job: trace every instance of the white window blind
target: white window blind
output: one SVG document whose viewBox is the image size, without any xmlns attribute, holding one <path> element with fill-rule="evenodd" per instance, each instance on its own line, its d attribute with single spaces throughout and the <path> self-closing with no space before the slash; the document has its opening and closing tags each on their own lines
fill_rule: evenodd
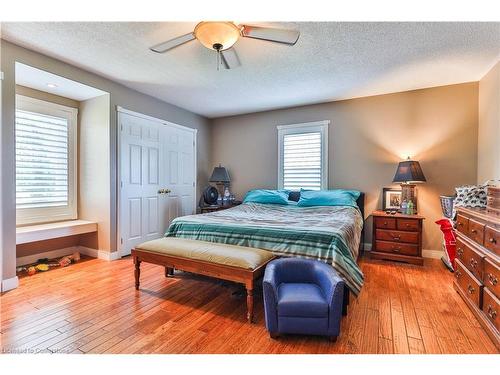
<svg viewBox="0 0 500 375">
<path fill-rule="evenodd" d="M 43 207 L 68 206 L 68 119 L 16 110 L 16 209 Z"/>
<path fill-rule="evenodd" d="M 300 190 L 301 188 L 313 190 L 321 190 L 321 132 L 312 132 L 310 133 L 304 133 L 284 135 L 283 144 L 283 189 Z"/>
<path fill-rule="evenodd" d="M 278 187 L 291 190 L 298 190 L 302 189 L 311 190 L 327 189 L 327 163 L 328 121 L 310 123 L 278 126 L 279 158 L 279 164 Z"/>
<path fill-rule="evenodd" d="M 18 95 L 16 99 L 15 143 L 16 151 L 16 218 L 17 224 L 27 224 L 72 219 L 76 219 L 76 160 L 75 156 L 76 142 L 76 123 L 77 109 Z"/>
</svg>

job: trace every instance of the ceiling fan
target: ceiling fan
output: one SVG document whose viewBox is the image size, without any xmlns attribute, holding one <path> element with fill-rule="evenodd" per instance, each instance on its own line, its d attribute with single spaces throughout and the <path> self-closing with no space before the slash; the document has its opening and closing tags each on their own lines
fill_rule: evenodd
<svg viewBox="0 0 500 375">
<path fill-rule="evenodd" d="M 238 41 L 240 37 L 244 37 L 285 44 L 290 45 L 294 45 L 297 41 L 300 35 L 299 31 L 256 26 L 242 25 L 237 25 L 232 22 L 198 22 L 193 32 L 186 34 L 150 47 L 151 52 L 163 53 L 193 40 L 196 39 L 205 47 L 217 53 L 217 70 L 221 64 L 227 69 L 231 69 L 241 65 L 237 54 L 233 46 Z"/>
</svg>

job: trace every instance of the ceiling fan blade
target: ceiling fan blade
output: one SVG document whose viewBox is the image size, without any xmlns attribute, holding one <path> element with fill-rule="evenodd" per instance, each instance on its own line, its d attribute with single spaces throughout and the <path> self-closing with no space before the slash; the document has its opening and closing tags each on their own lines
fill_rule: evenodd
<svg viewBox="0 0 500 375">
<path fill-rule="evenodd" d="M 235 49 L 233 48 L 229 48 L 229 49 L 221 51 L 222 58 L 222 62 L 225 68 L 228 69 L 232 69 L 242 65 L 241 64 L 240 61 Z"/>
<path fill-rule="evenodd" d="M 294 45 L 297 41 L 300 35 L 299 31 L 264 27 L 244 25 L 242 25 L 242 35 L 246 37 L 269 41 L 291 45 Z"/>
<path fill-rule="evenodd" d="M 192 40 L 196 38 L 195 37 L 193 33 L 190 33 L 183 35 L 167 41 L 163 42 L 151 47 L 150 48 L 151 51 L 159 53 L 163 53 L 175 48 Z"/>
</svg>

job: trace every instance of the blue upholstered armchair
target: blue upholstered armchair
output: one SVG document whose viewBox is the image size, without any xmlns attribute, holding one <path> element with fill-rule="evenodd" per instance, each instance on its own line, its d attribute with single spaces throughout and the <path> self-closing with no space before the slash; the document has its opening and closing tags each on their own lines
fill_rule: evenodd
<svg viewBox="0 0 500 375">
<path fill-rule="evenodd" d="M 264 301 L 266 326 L 270 334 L 274 339 L 282 333 L 320 335 L 329 336 L 331 340 L 335 341 L 340 332 L 340 325 L 342 313 L 344 282 L 330 265 L 318 261 L 298 258 L 282 258 L 272 261 L 267 265 L 263 282 Z"/>
</svg>

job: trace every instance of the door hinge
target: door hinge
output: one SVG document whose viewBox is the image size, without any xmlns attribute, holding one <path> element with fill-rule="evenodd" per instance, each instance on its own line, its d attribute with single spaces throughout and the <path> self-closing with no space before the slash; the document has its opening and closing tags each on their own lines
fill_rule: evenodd
<svg viewBox="0 0 500 375">
<path fill-rule="evenodd" d="M 120 241 L 122 245 L 123 243 L 123 238 L 120 238 Z"/>
<path fill-rule="evenodd" d="M 195 187 L 195 182 L 193 182 L 192 186 Z"/>
<path fill-rule="evenodd" d="M 120 127 L 121 131 L 123 131 L 123 125 L 121 122 Z"/>
<path fill-rule="evenodd" d="M 123 181 L 120 182 L 120 187 L 123 188 Z"/>
</svg>

